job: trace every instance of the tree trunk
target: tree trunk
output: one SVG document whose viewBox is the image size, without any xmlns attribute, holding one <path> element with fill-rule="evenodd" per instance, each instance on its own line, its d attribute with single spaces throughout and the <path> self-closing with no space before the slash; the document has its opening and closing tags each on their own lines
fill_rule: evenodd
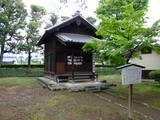
<svg viewBox="0 0 160 120">
<path fill-rule="evenodd" d="M 1 46 L 0 59 L 0 66 L 2 64 L 3 60 L 4 50 L 4 46 L 6 45 L 2 44 Z"/>
<path fill-rule="evenodd" d="M 128 64 L 130 59 L 131 59 L 132 56 L 134 51 L 130 51 L 130 55 L 127 57 L 126 64 Z"/>
<path fill-rule="evenodd" d="M 28 54 L 28 69 L 31 70 L 31 51 L 29 49 Z"/>
<path fill-rule="evenodd" d="M 126 64 L 128 64 L 131 57 L 128 57 L 126 61 Z"/>
<path fill-rule="evenodd" d="M 126 62 L 126 64 L 128 64 L 130 59 L 132 58 L 133 54 L 140 45 L 141 44 L 137 45 L 133 50 L 130 50 L 130 54 L 127 59 Z"/>
</svg>

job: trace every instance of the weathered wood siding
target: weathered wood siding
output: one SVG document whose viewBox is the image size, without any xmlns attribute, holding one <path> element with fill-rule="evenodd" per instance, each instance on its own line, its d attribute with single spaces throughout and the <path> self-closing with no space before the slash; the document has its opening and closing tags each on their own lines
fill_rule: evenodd
<svg viewBox="0 0 160 120">
<path fill-rule="evenodd" d="M 74 68 L 74 72 L 78 72 L 85 73 L 92 72 L 92 54 L 90 53 L 84 53 L 82 49 L 81 49 L 84 44 L 77 43 L 73 43 L 67 44 L 65 45 L 61 43 L 55 35 L 56 33 L 52 34 L 45 44 L 45 73 L 55 75 L 53 74 L 60 73 L 72 73 Z M 96 36 L 94 32 L 88 28 L 83 24 L 77 25 L 77 23 L 73 23 L 69 25 L 58 30 L 58 33 L 70 33 L 83 34 L 93 36 L 95 37 Z M 68 65 L 67 62 L 67 56 L 82 56 L 83 58 L 83 64 L 79 65 L 71 65 L 73 64 Z"/>
</svg>

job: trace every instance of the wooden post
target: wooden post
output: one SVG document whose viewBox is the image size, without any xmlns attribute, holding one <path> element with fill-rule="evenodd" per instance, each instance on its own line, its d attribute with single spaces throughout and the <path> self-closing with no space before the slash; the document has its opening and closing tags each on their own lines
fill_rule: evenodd
<svg viewBox="0 0 160 120">
<path fill-rule="evenodd" d="M 132 120 L 132 96 L 133 88 L 133 84 L 129 84 L 128 95 L 128 99 L 129 103 L 128 101 L 129 105 L 129 110 L 128 119 L 131 120 Z"/>
<path fill-rule="evenodd" d="M 72 80 L 74 80 L 74 54 L 72 49 Z"/>
</svg>

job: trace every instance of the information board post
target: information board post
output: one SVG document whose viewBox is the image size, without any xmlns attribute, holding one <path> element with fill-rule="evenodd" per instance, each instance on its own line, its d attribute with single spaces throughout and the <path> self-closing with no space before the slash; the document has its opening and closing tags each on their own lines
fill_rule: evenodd
<svg viewBox="0 0 160 120">
<path fill-rule="evenodd" d="M 128 99 L 129 107 L 128 105 L 129 109 L 129 115 L 128 113 L 129 120 L 132 120 L 132 102 L 133 88 L 133 84 L 129 84 L 128 95 Z"/>
<path fill-rule="evenodd" d="M 142 69 L 146 67 L 140 65 L 134 64 L 127 64 L 122 66 L 116 68 L 119 69 L 121 69 L 122 73 L 121 71 L 122 81 L 122 85 L 128 85 L 128 119 L 131 120 L 132 120 L 133 117 L 132 112 L 132 104 L 133 88 L 133 84 L 141 83 Z"/>
</svg>

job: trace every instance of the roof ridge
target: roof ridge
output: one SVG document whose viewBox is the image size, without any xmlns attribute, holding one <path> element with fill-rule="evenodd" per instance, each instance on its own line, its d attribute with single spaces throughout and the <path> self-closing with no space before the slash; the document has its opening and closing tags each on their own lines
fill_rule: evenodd
<svg viewBox="0 0 160 120">
<path fill-rule="evenodd" d="M 76 18 L 77 17 L 81 15 L 76 15 L 78 16 L 75 16 L 64 21 L 58 24 L 47 29 L 46 31 L 48 31 L 56 27 L 60 26 L 60 25 L 65 23 L 71 20 Z"/>
<path fill-rule="evenodd" d="M 70 21 L 71 20 L 72 20 L 78 17 L 82 18 L 82 19 L 90 25 L 96 30 L 97 30 L 96 26 L 95 26 L 87 21 L 82 15 L 77 15 L 73 17 L 68 19 L 65 21 L 61 23 L 51 27 L 52 28 L 49 28 L 45 31 L 51 31 L 49 30 L 55 29 L 60 26 Z"/>
</svg>

